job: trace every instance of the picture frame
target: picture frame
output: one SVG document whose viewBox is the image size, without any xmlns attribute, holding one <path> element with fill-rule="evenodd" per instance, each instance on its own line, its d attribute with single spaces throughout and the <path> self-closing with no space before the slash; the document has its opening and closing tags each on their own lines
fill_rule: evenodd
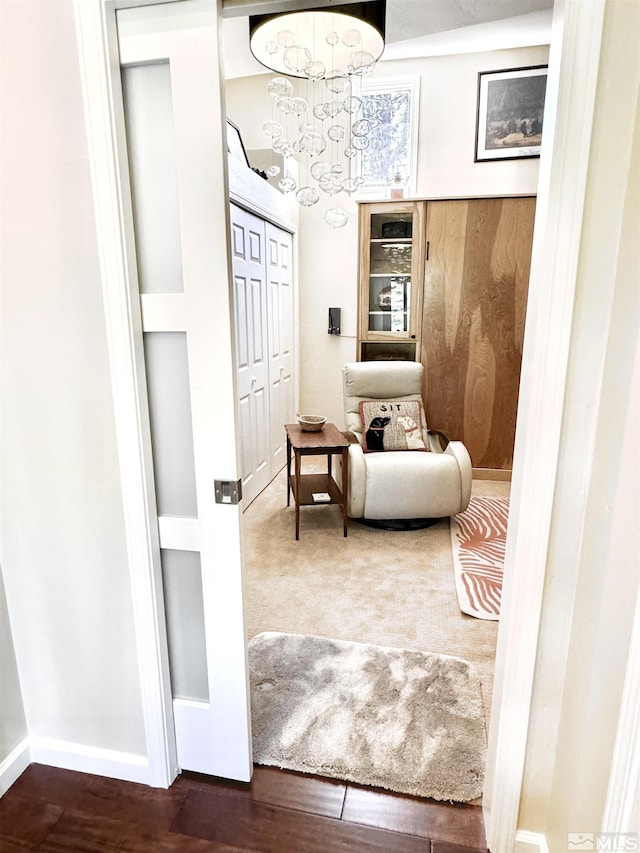
<svg viewBox="0 0 640 853">
<path fill-rule="evenodd" d="M 478 73 L 475 162 L 479 162 L 539 157 L 541 141 L 548 65 L 483 72 Z"/>
<path fill-rule="evenodd" d="M 230 120 L 226 119 L 227 129 L 227 147 L 229 155 L 237 159 L 250 168 L 249 162 L 239 128 Z"/>
</svg>

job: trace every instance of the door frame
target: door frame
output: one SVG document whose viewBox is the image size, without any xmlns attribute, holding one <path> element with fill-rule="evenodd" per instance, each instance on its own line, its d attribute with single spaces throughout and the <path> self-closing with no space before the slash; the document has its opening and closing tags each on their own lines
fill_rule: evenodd
<svg viewBox="0 0 640 853">
<path fill-rule="evenodd" d="M 517 831 L 541 619 L 556 486 L 579 256 L 604 17 L 604 0 L 583 5 L 579 0 L 555 0 L 546 92 L 544 137 L 542 142 L 516 430 L 503 595 L 503 614 L 499 628 L 483 809 L 487 841 L 491 850 L 549 850 L 543 835 Z M 556 631 L 560 658 L 567 653 L 571 627 L 571 618 Z M 540 425 L 544 423 L 544 441 L 540 436 Z"/>
<path fill-rule="evenodd" d="M 518 566 L 505 584 L 505 616 L 499 630 L 494 703 L 490 733 L 484 808 L 488 842 L 491 850 L 513 850 L 515 846 L 548 549 L 574 303 L 576 274 L 604 16 L 604 0 L 584 5 L 577 0 L 556 0 L 547 90 L 548 108 L 543 140 L 516 441 L 512 495 L 513 521 L 508 530 L 507 566 Z M 136 268 L 125 241 L 126 158 L 121 147 L 123 127 L 114 11 L 121 6 L 146 5 L 146 0 L 74 0 L 103 286 L 125 514 L 126 529 L 148 749 L 149 785 L 169 785 L 176 773 L 166 647 L 157 574 L 153 559 L 154 533 L 149 510 L 150 451 L 145 440 L 140 384 L 144 375 L 134 339 L 139 330 L 139 310 L 131 299 L 129 270 Z M 541 421 L 545 424 L 545 441 L 527 440 L 538 435 Z M 544 323 L 529 322 L 536 317 L 546 318 Z"/>
<path fill-rule="evenodd" d="M 116 7 L 112 2 L 73 0 L 95 214 L 116 433 L 124 511 L 124 521 L 147 753 L 146 783 L 154 787 L 169 787 L 179 772 L 174 725 L 160 559 L 159 535 L 157 529 L 148 407 L 136 262 L 131 236 L 133 231 L 116 21 Z"/>
</svg>

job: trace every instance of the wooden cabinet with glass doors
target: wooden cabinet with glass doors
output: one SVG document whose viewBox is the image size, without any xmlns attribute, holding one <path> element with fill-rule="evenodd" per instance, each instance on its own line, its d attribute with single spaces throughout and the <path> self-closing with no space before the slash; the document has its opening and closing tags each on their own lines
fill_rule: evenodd
<svg viewBox="0 0 640 853">
<path fill-rule="evenodd" d="M 420 336 L 422 292 L 424 273 L 424 206 L 421 202 L 400 201 L 365 204 L 359 205 L 359 277 L 360 281 L 359 324 L 359 360 L 415 360 L 420 358 Z"/>
</svg>

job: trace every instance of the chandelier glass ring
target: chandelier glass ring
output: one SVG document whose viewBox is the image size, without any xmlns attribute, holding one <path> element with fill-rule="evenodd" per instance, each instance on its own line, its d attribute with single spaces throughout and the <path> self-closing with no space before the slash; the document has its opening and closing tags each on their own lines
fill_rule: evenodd
<svg viewBox="0 0 640 853">
<path fill-rule="evenodd" d="M 325 213 L 325 221 L 335 228 L 345 226 L 349 216 L 340 208 L 336 197 L 342 192 L 348 197 L 359 189 L 364 180 L 353 171 L 359 153 L 369 146 L 369 135 L 379 122 L 376 116 L 365 111 L 362 99 L 355 91 L 361 79 L 372 72 L 384 49 L 385 0 L 368 1 L 273 15 L 250 17 L 250 46 L 255 59 L 279 75 L 269 82 L 267 89 L 272 105 L 271 120 L 262 125 L 273 151 L 284 158 L 283 173 L 277 184 L 281 192 L 292 193 L 301 206 L 312 207 L 323 197 L 333 204 Z M 304 163 L 304 176 L 299 187 L 287 160 L 295 157 Z M 267 171 L 274 178 L 278 167 L 274 166 Z"/>
<path fill-rule="evenodd" d="M 366 73 L 370 64 L 371 70 L 384 51 L 384 3 L 372 1 L 275 15 L 255 16 L 250 17 L 250 48 L 257 61 L 279 74 L 306 79 L 324 79 L 335 69 L 353 69 L 350 73 Z"/>
</svg>

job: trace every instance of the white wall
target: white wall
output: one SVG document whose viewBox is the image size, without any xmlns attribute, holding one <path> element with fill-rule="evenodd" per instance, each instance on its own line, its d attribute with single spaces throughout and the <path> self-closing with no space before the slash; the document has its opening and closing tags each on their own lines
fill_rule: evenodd
<svg viewBox="0 0 640 853">
<path fill-rule="evenodd" d="M 537 192 L 538 159 L 474 163 L 477 84 L 477 72 L 545 64 L 548 57 L 548 46 L 379 63 L 375 76 L 420 75 L 419 140 L 417 197 L 527 194 Z M 300 319 L 300 408 L 306 412 L 324 414 L 342 426 L 341 367 L 356 357 L 357 271 L 357 205 L 341 194 L 339 203 L 349 214 L 349 225 L 335 231 L 325 224 L 323 217 L 326 208 L 333 205 L 324 200 L 314 207 L 302 210 L 300 217 L 299 289 Z M 271 101 L 265 88 L 273 74 L 227 81 L 227 108 L 229 117 L 238 125 L 248 150 L 264 148 L 266 140 L 261 127 L 271 116 Z M 342 307 L 342 337 L 327 335 L 328 310 L 330 306 Z"/>
<path fill-rule="evenodd" d="M 109 369 L 72 2 L 12 2 L 2 1 L 2 96 L 3 118 L 2 175 L 2 459 L 2 565 L 29 735 L 101 749 L 140 754 L 146 753 L 125 541 Z"/>
<path fill-rule="evenodd" d="M 2 696 L 0 703 L 0 765 L 23 740 L 27 735 L 27 727 L 11 631 L 6 603 L 5 593 L 1 570 L 0 571 L 0 685 Z"/>
</svg>

